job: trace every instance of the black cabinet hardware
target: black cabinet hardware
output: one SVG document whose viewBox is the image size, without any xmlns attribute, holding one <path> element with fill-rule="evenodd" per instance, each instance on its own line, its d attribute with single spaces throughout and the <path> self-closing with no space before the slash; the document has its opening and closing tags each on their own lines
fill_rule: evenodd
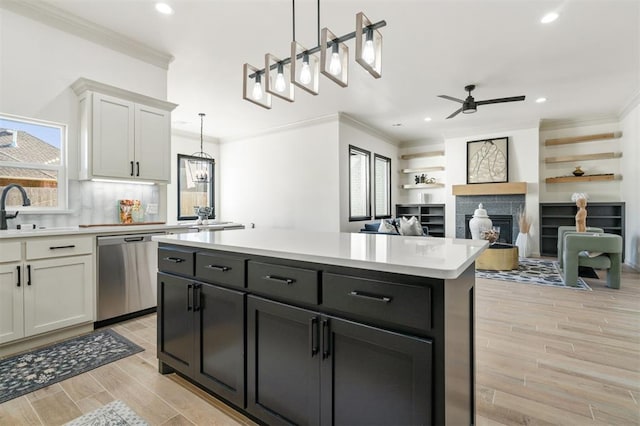
<svg viewBox="0 0 640 426">
<path fill-rule="evenodd" d="M 20 287 L 21 285 L 21 268 L 18 264 L 17 269 L 17 287 Z"/>
<path fill-rule="evenodd" d="M 205 268 L 210 269 L 217 270 L 222 272 L 226 272 L 232 269 L 232 268 L 226 266 L 210 265 L 206 265 Z"/>
<path fill-rule="evenodd" d="M 278 277 L 274 276 L 268 275 L 263 277 L 264 280 L 273 281 L 289 285 L 293 284 L 296 280 L 295 279 Z"/>
<path fill-rule="evenodd" d="M 140 164 L 137 160 L 136 163 L 136 176 L 140 176 Z"/>
<path fill-rule="evenodd" d="M 134 176 L 134 162 L 132 161 L 130 161 L 130 168 L 131 166 L 130 176 Z"/>
<path fill-rule="evenodd" d="M 31 266 L 29 265 L 27 265 L 27 285 L 30 286 L 31 286 Z"/>
<path fill-rule="evenodd" d="M 318 344 L 318 318 L 313 316 L 310 320 L 309 329 L 310 327 L 309 333 L 309 337 L 311 352 L 312 357 L 316 355 L 319 351 Z"/>
<path fill-rule="evenodd" d="M 181 263 L 185 261 L 185 259 L 174 257 L 166 257 L 163 259 L 169 262 L 176 263 Z"/>
<path fill-rule="evenodd" d="M 351 296 L 369 300 L 381 302 L 385 303 L 389 303 L 392 301 L 392 297 L 386 296 L 382 296 L 371 294 L 369 294 L 361 292 L 355 290 L 350 292 L 349 291 L 348 295 Z"/>
<path fill-rule="evenodd" d="M 325 359 L 329 357 L 331 353 L 330 346 L 330 337 L 329 320 L 323 318 L 322 323 L 322 348 L 323 346 L 322 358 Z"/>
<path fill-rule="evenodd" d="M 138 237 L 128 237 L 124 238 L 124 241 L 127 242 L 139 242 L 144 240 L 144 237 L 142 236 Z"/>
<path fill-rule="evenodd" d="M 77 246 L 73 245 L 66 245 L 64 246 L 53 246 L 49 247 L 50 250 L 65 249 L 70 248 L 74 248 Z"/>
</svg>

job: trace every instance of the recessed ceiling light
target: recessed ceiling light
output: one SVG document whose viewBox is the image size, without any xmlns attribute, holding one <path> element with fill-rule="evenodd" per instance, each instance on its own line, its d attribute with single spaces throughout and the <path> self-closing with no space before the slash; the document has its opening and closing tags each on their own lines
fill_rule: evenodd
<svg viewBox="0 0 640 426">
<path fill-rule="evenodd" d="M 401 127 L 402 125 L 402 123 L 393 123 L 392 126 L 395 127 Z"/>
<path fill-rule="evenodd" d="M 155 8 L 158 12 L 166 15 L 170 15 L 174 13 L 173 9 L 170 5 L 166 3 L 159 2 L 155 4 Z"/>
<path fill-rule="evenodd" d="M 543 97 L 538 97 L 540 98 L 537 98 L 535 102 L 538 103 L 543 103 L 547 101 L 547 98 Z"/>
<path fill-rule="evenodd" d="M 429 122 L 433 119 L 430 117 L 425 117 L 424 120 L 425 122 Z"/>
<path fill-rule="evenodd" d="M 559 17 L 558 13 L 554 12 L 549 12 L 541 18 L 540 22 L 544 24 L 550 23 L 554 21 Z"/>
</svg>

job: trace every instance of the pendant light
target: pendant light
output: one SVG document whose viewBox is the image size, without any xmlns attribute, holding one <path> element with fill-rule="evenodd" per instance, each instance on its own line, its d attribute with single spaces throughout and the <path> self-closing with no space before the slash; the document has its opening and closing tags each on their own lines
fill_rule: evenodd
<svg viewBox="0 0 640 426">
<path fill-rule="evenodd" d="M 203 120 L 205 116 L 205 113 L 199 113 L 201 123 L 200 134 L 200 151 L 191 155 L 192 158 L 189 161 L 192 171 L 191 176 L 194 183 L 210 183 L 210 176 L 209 176 L 211 165 L 214 161 L 212 156 L 203 151 Z"/>
</svg>

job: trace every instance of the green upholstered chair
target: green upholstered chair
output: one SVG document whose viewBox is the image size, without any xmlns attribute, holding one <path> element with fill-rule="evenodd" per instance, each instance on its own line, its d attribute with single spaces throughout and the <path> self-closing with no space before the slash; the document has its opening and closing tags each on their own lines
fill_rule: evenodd
<svg viewBox="0 0 640 426">
<path fill-rule="evenodd" d="M 608 269 L 607 278 L 607 286 L 614 289 L 620 289 L 622 254 L 622 237 L 615 234 L 582 232 L 584 233 L 570 232 L 565 234 L 564 239 L 562 256 L 563 258 L 563 277 L 565 285 L 570 286 L 577 286 L 578 270 L 580 266 L 586 266 L 598 269 Z M 597 252 L 602 254 L 594 257 L 590 257 L 587 252 Z"/>
<path fill-rule="evenodd" d="M 558 263 L 561 270 L 563 266 L 563 251 L 564 235 L 568 232 L 577 232 L 575 226 L 559 226 L 558 230 L 557 249 Z M 587 227 L 585 232 L 598 233 L 602 233 L 605 231 L 601 228 L 591 227 Z"/>
</svg>

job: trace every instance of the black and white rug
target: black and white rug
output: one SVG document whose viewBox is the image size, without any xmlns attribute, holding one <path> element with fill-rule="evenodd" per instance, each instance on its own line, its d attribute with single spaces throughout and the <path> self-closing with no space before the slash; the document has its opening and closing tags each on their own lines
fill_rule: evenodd
<svg viewBox="0 0 640 426">
<path fill-rule="evenodd" d="M 533 258 L 519 258 L 519 270 L 503 271 L 476 270 L 476 277 L 496 280 L 509 281 L 570 289 L 579 290 L 592 290 L 580 276 L 577 281 L 578 286 L 574 287 L 565 285 L 559 270 L 557 261 L 546 260 Z"/>
<path fill-rule="evenodd" d="M 137 415 L 134 411 L 121 401 L 117 400 L 102 407 L 84 415 L 66 424 L 64 426 L 148 426 L 148 423 Z"/>
<path fill-rule="evenodd" d="M 109 329 L 104 329 L 23 354 L 0 360 L 0 403 L 4 402 L 104 365 L 142 351 L 143 349 L 114 331 Z"/>
</svg>

